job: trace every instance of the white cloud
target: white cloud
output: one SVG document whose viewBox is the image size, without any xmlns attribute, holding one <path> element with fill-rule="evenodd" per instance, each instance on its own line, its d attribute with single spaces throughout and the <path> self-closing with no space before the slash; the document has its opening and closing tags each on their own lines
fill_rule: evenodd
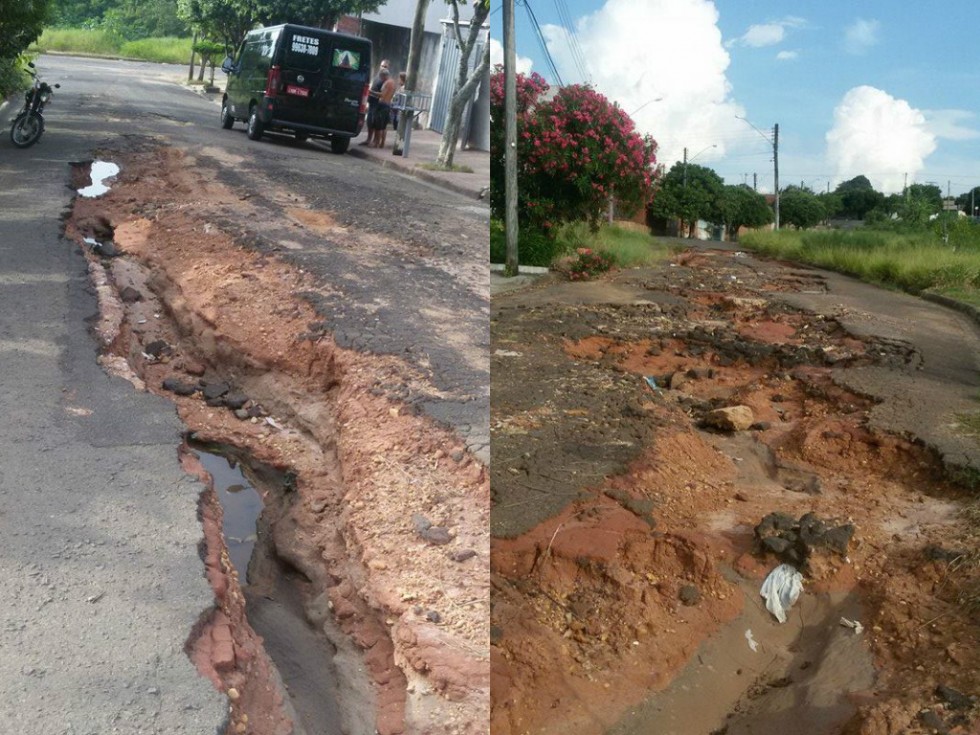
<svg viewBox="0 0 980 735">
<path fill-rule="evenodd" d="M 803 27 L 806 23 L 804 19 L 793 16 L 788 16 L 780 20 L 752 25 L 742 36 L 727 45 L 733 45 L 737 44 L 757 48 L 780 44 L 785 38 L 787 28 L 796 28 Z"/>
<path fill-rule="evenodd" d="M 826 134 L 828 160 L 836 167 L 837 180 L 846 180 L 861 174 L 867 176 L 876 188 L 887 193 L 902 191 L 906 172 L 911 180 L 924 168 L 925 160 L 936 148 L 936 135 L 930 130 L 924 114 L 904 100 L 897 99 L 879 89 L 869 86 L 859 86 L 848 91 L 834 111 L 835 126 Z"/>
<path fill-rule="evenodd" d="M 844 48 L 849 53 L 857 55 L 862 54 L 879 42 L 879 36 L 880 24 L 878 20 L 857 19 L 845 29 L 844 38 Z"/>
<path fill-rule="evenodd" d="M 737 123 L 734 116 L 745 112 L 731 96 L 731 87 L 726 75 L 730 62 L 718 25 L 718 11 L 711 0 L 607 0 L 599 10 L 578 20 L 574 34 L 588 66 L 588 72 L 595 87 L 631 115 L 640 131 L 652 134 L 659 144 L 658 161 L 668 167 L 681 158 L 684 146 L 696 151 L 713 144 L 718 146 L 701 154 L 698 161 L 707 165 L 725 155 L 723 138 Z M 557 26 L 544 26 L 542 30 L 565 83 L 586 81 L 577 72 L 564 29 Z"/>
<path fill-rule="evenodd" d="M 503 66 L 504 60 L 504 50 L 502 44 L 495 39 L 490 38 L 490 58 L 491 68 L 499 64 Z M 532 60 L 526 57 L 516 56 L 516 73 L 528 75 L 532 69 Z"/>
<path fill-rule="evenodd" d="M 799 53 L 796 51 L 781 51 L 776 54 L 776 59 L 780 61 L 790 61 L 795 60 L 799 57 Z"/>
<path fill-rule="evenodd" d="M 927 121 L 929 130 L 938 138 L 959 141 L 973 140 L 980 137 L 980 130 L 967 125 L 976 115 L 971 111 L 954 109 L 947 109 L 943 110 L 927 110 L 923 111 Z"/>
</svg>

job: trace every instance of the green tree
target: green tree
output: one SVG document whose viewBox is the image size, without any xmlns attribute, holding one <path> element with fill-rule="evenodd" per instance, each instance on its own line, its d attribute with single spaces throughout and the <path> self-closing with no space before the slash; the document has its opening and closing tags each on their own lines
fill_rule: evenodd
<svg viewBox="0 0 980 735">
<path fill-rule="evenodd" d="M 818 197 L 810 191 L 792 186 L 781 192 L 780 203 L 781 223 L 794 226 L 800 229 L 807 229 L 816 225 L 823 221 L 827 216 L 826 210 Z"/>
<path fill-rule="evenodd" d="M 328 28 L 333 27 L 342 15 L 354 15 L 365 12 L 373 12 L 385 4 L 386 0 L 234 0 L 240 10 L 254 9 L 254 16 L 263 26 L 286 22 Z"/>
<path fill-rule="evenodd" d="M 11 60 L 24 51 L 40 34 L 49 17 L 50 9 L 48 0 L 0 0 L 0 59 Z"/>
<path fill-rule="evenodd" d="M 720 206 L 724 187 L 723 180 L 712 169 L 695 164 L 678 162 L 659 180 L 651 208 L 652 214 L 665 219 L 680 219 L 683 230 L 686 226 L 688 237 L 693 236 L 696 223 L 701 220 L 720 224 L 724 219 Z"/>
<path fill-rule="evenodd" d="M 842 183 L 835 189 L 841 196 L 841 216 L 853 219 L 864 219 L 866 214 L 881 204 L 884 199 L 884 195 L 876 191 L 867 177 L 861 175 Z"/>
<path fill-rule="evenodd" d="M 242 3 L 235 0 L 178 0 L 178 12 L 182 18 L 199 32 L 202 36 L 222 42 L 229 53 L 237 47 L 247 31 L 255 25 L 254 9 L 247 3 Z"/>
<path fill-rule="evenodd" d="M 178 8 L 176 0 L 122 0 L 104 11 L 101 23 L 102 27 L 128 40 L 151 37 L 174 36 L 184 36 L 188 30 L 187 23 L 178 16 Z"/>
<path fill-rule="evenodd" d="M 960 210 L 965 212 L 971 216 L 975 216 L 979 213 L 971 210 L 971 206 L 975 209 L 980 207 L 980 185 L 960 195 L 956 198 L 956 202 Z"/>
<path fill-rule="evenodd" d="M 469 71 L 470 57 L 482 32 L 482 27 L 490 11 L 490 0 L 474 0 L 474 10 L 465 40 L 459 25 L 459 0 L 448 0 L 453 14 L 455 40 L 460 51 L 455 84 L 437 159 L 439 164 L 447 168 L 451 168 L 454 154 L 459 137 L 463 114 L 467 105 L 472 99 L 480 82 L 489 68 L 489 43 L 485 43 L 481 61 L 473 71 Z"/>
<path fill-rule="evenodd" d="M 743 227 L 758 228 L 773 222 L 774 216 L 773 211 L 766 201 L 765 197 L 745 184 L 724 186 L 718 202 L 718 210 L 730 240 L 737 240 L 739 230 Z"/>
</svg>

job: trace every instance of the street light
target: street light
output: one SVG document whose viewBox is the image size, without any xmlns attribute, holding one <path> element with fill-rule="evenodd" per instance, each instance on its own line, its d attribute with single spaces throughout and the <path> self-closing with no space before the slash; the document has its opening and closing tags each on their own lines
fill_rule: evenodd
<svg viewBox="0 0 980 735">
<path fill-rule="evenodd" d="M 736 119 L 742 120 L 748 124 L 773 147 L 774 179 L 775 198 L 774 215 L 774 229 L 779 231 L 780 221 L 780 197 L 778 171 L 778 145 L 779 127 L 778 123 L 774 125 L 772 139 L 753 124 L 745 118 L 739 115 L 735 115 Z"/>
<path fill-rule="evenodd" d="M 685 146 L 683 150 L 683 184 L 685 188 L 687 184 L 687 166 L 689 162 L 693 162 L 696 158 L 708 150 L 715 148 L 717 148 L 717 144 L 711 144 L 700 151 L 689 159 L 688 156 L 688 150 Z"/>
<path fill-rule="evenodd" d="M 666 98 L 663 96 L 658 97 L 648 101 L 643 104 L 631 113 L 628 114 L 631 118 L 641 110 L 650 104 L 661 101 Z"/>
</svg>

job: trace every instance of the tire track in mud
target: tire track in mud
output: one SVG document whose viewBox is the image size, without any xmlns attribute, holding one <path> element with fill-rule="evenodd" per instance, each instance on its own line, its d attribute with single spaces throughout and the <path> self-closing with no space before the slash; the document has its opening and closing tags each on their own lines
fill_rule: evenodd
<svg viewBox="0 0 980 735">
<path fill-rule="evenodd" d="M 426 371 L 400 358 L 341 349 L 303 295 L 323 288 L 310 275 L 220 226 L 233 211 L 240 222 L 261 215 L 243 198 L 202 173 L 186 154 L 138 142 L 110 155 L 123 169 L 107 195 L 95 200 L 77 199 L 66 225 L 66 239 L 85 248 L 100 303 L 100 362 L 138 387 L 170 396 L 194 441 L 231 447 L 249 465 L 270 467 L 285 481 L 265 487 L 274 557 L 301 573 L 304 615 L 341 649 L 357 652 L 355 669 L 341 686 L 341 710 L 346 732 L 477 733 L 485 728 L 489 690 L 487 565 L 489 484 L 484 466 L 457 436 L 418 412 L 410 396 L 440 397 Z M 241 577 L 230 563 L 220 529 L 221 510 L 212 491 L 201 499 L 206 539 L 201 553 L 215 593 L 215 609 L 207 613 L 187 646 L 202 672 L 230 696 L 230 732 L 280 733 L 295 717 L 275 669 L 248 623 Z M 417 532 L 412 516 L 422 517 L 445 534 L 436 545 Z M 187 471 L 200 476 L 200 465 L 185 451 Z M 99 248 L 81 245 L 86 237 L 103 244 Z"/>
<path fill-rule="evenodd" d="M 970 716 L 944 712 L 937 684 L 978 693 L 978 652 L 957 647 L 977 627 L 959 601 L 980 579 L 976 562 L 962 564 L 956 584 L 936 586 L 958 550 L 978 547 L 961 515 L 970 496 L 952 485 L 936 453 L 905 437 L 877 429 L 870 418 L 877 401 L 845 388 L 848 369 L 868 367 L 913 375 L 924 358 L 908 341 L 853 334 L 836 318 L 788 306 L 777 294 L 827 290 L 819 273 L 751 260 L 729 253 L 686 253 L 663 269 L 625 273 L 609 283 L 555 285 L 495 299 L 492 327 L 493 416 L 492 517 L 492 728 L 495 733 L 677 733 L 786 731 L 786 706 L 814 714 L 792 730 L 809 735 L 896 735 L 917 724 L 920 710 L 928 709 L 952 728 Z M 752 529 L 773 510 L 797 519 L 806 513 L 857 528 L 846 555 L 818 552 L 809 559 L 805 621 L 779 644 L 777 623 L 760 610 L 759 584 L 779 559 L 762 551 Z M 845 657 L 797 655 L 819 640 L 834 648 L 853 635 L 833 617 L 840 597 L 851 599 L 846 613 L 862 619 L 866 632 Z M 749 627 L 773 664 L 746 666 L 723 687 L 708 686 L 713 673 L 742 655 Z M 753 418 L 734 432 L 712 428 L 712 411 L 742 405 Z M 856 672 L 874 659 L 875 681 L 834 670 L 850 660 Z"/>
</svg>

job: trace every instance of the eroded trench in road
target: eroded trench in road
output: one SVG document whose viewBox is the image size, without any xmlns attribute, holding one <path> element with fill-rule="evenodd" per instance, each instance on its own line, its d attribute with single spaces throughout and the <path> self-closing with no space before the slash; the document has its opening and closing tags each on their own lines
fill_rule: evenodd
<svg viewBox="0 0 980 735">
<path fill-rule="evenodd" d="M 955 485 L 936 454 L 913 439 L 877 430 L 870 418 L 876 401 L 847 387 L 846 370 L 870 364 L 914 371 L 922 357 L 908 343 L 851 335 L 838 319 L 795 309 L 771 294 L 824 288 L 815 272 L 775 266 L 752 271 L 732 251 L 683 255 L 660 270 L 602 285 L 556 287 L 548 297 L 497 302 L 492 327 L 494 541 L 492 556 L 492 731 L 498 734 L 575 732 L 584 735 L 787 733 L 814 735 L 973 732 L 977 724 L 980 586 L 976 532 L 963 513 L 976 498 Z M 759 592 L 764 577 L 781 562 L 804 570 L 804 594 L 782 625 L 766 610 Z"/>
<path fill-rule="evenodd" d="M 200 672 L 229 697 L 228 733 L 320 735 L 419 732 L 469 734 L 483 731 L 489 713 L 487 471 L 456 435 L 399 398 L 407 394 L 438 394 L 423 370 L 399 358 L 340 349 L 307 297 L 330 287 L 266 250 L 254 248 L 249 233 L 215 224 L 270 216 L 204 171 L 189 154 L 142 143 L 106 154 L 121 170 L 101 197 L 78 196 L 65 223 L 65 239 L 83 249 L 100 310 L 94 327 L 101 362 L 109 372 L 173 401 L 187 430 L 179 455 L 184 468 L 207 484 L 199 506 L 204 535 L 200 551 L 216 600 L 189 636 L 186 649 Z M 90 163 L 73 165 L 72 188 L 88 186 Z M 340 228 L 328 234 L 355 248 L 357 234 Z M 296 196 L 289 197 L 294 212 L 304 205 Z M 320 225 L 330 217 L 308 212 Z"/>
</svg>

